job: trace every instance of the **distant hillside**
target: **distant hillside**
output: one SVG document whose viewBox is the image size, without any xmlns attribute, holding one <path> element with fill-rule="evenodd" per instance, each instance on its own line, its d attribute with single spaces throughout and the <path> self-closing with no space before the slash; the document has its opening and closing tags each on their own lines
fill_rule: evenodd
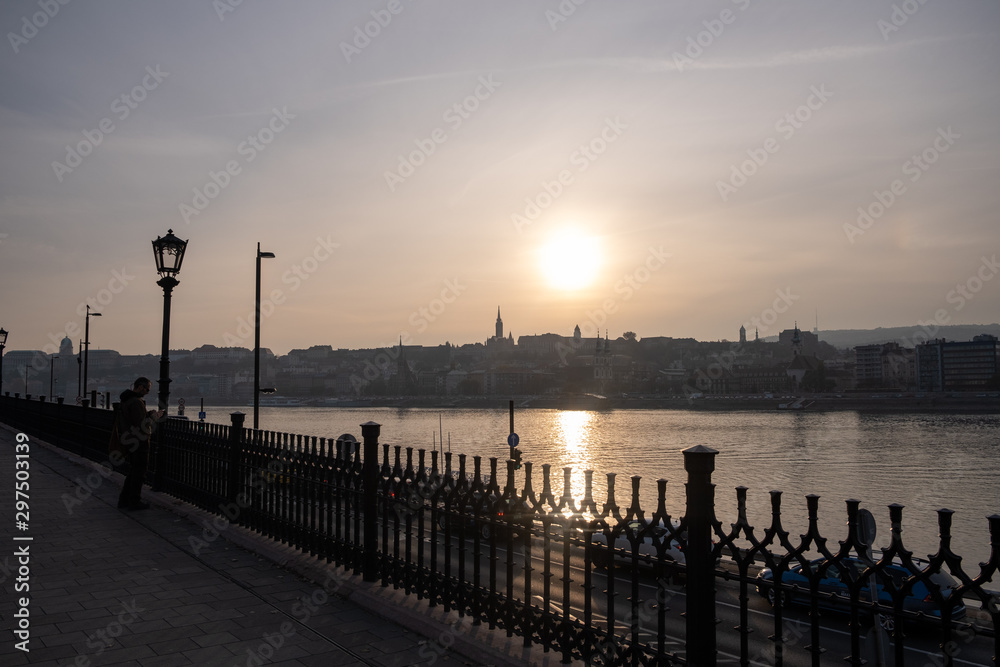
<svg viewBox="0 0 1000 667">
<path fill-rule="evenodd" d="M 929 338 L 942 338 L 952 341 L 970 341 L 974 336 L 986 333 L 1000 338 L 1000 324 L 995 323 L 986 325 L 951 325 L 941 326 L 934 330 L 919 326 L 878 328 L 873 330 L 821 330 L 818 334 L 819 339 L 841 349 L 877 343 L 895 342 L 912 347 L 916 335 L 917 343 L 924 342 Z M 777 335 L 762 339 L 769 342 L 777 342 Z"/>
</svg>

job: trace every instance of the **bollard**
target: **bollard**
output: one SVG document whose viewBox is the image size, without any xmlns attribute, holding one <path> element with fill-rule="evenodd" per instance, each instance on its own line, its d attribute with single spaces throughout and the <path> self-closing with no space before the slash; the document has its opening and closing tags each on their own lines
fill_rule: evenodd
<svg viewBox="0 0 1000 667">
<path fill-rule="evenodd" d="M 364 447 L 362 480 L 363 496 L 363 549 L 364 557 L 363 580 L 367 582 L 377 581 L 378 577 L 378 527 L 377 523 L 378 441 L 381 425 L 373 421 L 361 424 Z"/>
<path fill-rule="evenodd" d="M 688 476 L 686 487 L 686 515 L 688 544 L 686 554 L 687 576 L 687 608 L 686 612 L 687 664 L 697 667 L 714 667 L 716 663 L 716 637 L 714 563 L 712 555 L 712 529 L 715 522 L 714 505 L 714 485 L 711 481 L 717 450 L 702 446 L 696 446 L 683 450 L 685 466 Z"/>
<path fill-rule="evenodd" d="M 230 501 L 236 503 L 240 486 L 240 457 L 242 450 L 245 414 L 238 411 L 230 414 L 231 420 L 231 426 L 229 436 L 229 474 L 227 492 L 227 496 Z"/>
</svg>

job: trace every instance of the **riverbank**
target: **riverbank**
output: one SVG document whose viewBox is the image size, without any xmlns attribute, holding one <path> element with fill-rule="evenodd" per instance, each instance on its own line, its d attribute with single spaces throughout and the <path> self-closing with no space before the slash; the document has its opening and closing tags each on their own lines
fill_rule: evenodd
<svg viewBox="0 0 1000 667">
<path fill-rule="evenodd" d="M 848 411 L 886 413 L 951 413 L 1000 414 L 1000 395 L 994 393 L 974 395 L 927 393 L 910 395 L 884 394 L 864 394 L 777 396 L 770 398 L 758 396 L 709 396 L 694 398 L 655 395 L 622 397 L 606 397 L 588 394 L 556 396 L 519 396 L 513 398 L 516 409 L 600 410 L 645 409 L 654 410 L 667 409 L 713 411 L 807 411 L 811 412 Z M 326 400 L 305 398 L 297 405 L 291 399 L 287 405 L 261 407 L 342 407 L 347 408 L 370 407 L 456 409 L 486 409 L 507 408 L 508 397 L 456 397 L 412 396 L 408 397 L 373 397 L 369 399 Z M 205 401 L 206 406 L 231 405 L 231 401 Z"/>
</svg>

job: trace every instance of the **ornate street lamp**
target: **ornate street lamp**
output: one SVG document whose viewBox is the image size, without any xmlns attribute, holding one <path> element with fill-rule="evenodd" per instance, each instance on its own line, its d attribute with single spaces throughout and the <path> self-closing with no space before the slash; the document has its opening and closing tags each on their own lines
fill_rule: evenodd
<svg viewBox="0 0 1000 667">
<path fill-rule="evenodd" d="M 88 373 L 89 351 L 89 317 L 95 317 L 102 316 L 102 313 L 91 312 L 89 303 L 86 307 L 85 330 L 85 334 L 83 360 L 83 396 L 86 397 L 88 386 Z"/>
<path fill-rule="evenodd" d="M 254 398 L 253 427 L 256 431 L 259 427 L 259 396 L 262 391 L 260 387 L 260 312 L 261 258 L 274 258 L 276 254 L 269 252 L 261 252 L 259 241 L 257 245 L 256 264 L 255 320 L 254 376 Z"/>
<path fill-rule="evenodd" d="M 172 229 L 168 229 L 168 235 L 158 238 L 152 242 L 157 273 L 162 277 L 156 283 L 163 288 L 164 296 L 162 342 L 160 365 L 160 370 L 158 404 L 160 410 L 166 411 L 169 397 L 169 385 L 171 381 L 169 377 L 169 329 L 171 294 L 173 288 L 180 283 L 174 276 L 179 273 L 188 241 L 180 239 L 173 235 Z"/>
<path fill-rule="evenodd" d="M 3 353 L 6 344 L 7 338 L 9 332 L 1 328 L 0 329 L 0 395 L 2 395 L 2 390 L 3 374 L 2 369 Z"/>
</svg>

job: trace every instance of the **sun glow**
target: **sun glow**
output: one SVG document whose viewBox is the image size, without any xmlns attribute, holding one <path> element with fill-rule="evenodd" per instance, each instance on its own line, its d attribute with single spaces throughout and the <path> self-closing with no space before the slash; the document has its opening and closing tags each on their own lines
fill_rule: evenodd
<svg viewBox="0 0 1000 667">
<path fill-rule="evenodd" d="M 552 238 L 539 252 L 540 267 L 550 286 L 556 289 L 569 291 L 585 288 L 592 284 L 598 273 L 601 262 L 601 251 L 598 239 L 573 231 L 566 231 Z"/>
</svg>

